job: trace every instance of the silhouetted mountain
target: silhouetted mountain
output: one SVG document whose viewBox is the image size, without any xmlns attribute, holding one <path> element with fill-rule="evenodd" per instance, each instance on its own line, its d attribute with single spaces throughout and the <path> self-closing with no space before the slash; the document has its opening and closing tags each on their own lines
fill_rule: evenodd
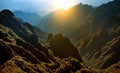
<svg viewBox="0 0 120 73">
<path fill-rule="evenodd" d="M 69 57 L 61 59 L 59 57 L 55 57 L 50 51 L 46 45 L 41 45 L 38 41 L 38 37 L 39 37 L 37 33 L 41 32 L 38 28 L 33 26 L 28 23 L 24 23 L 22 22 L 17 18 L 14 15 L 11 11 L 7 10 L 4 10 L 0 12 L 0 53 L 0 73 L 25 73 L 23 72 L 32 73 L 76 73 L 96 73 L 96 72 L 91 70 L 91 69 L 84 65 L 84 64 L 81 58 L 78 60 L 73 56 L 74 57 Z M 66 42 L 66 39 L 63 39 L 62 44 L 64 41 L 65 40 L 66 44 L 68 42 L 67 46 L 68 44 L 72 45 L 68 39 Z M 75 49 L 75 50 L 77 49 L 73 46 Z M 58 37 L 56 40 L 59 39 Z M 66 46 L 65 50 L 67 48 Z"/>
<path fill-rule="evenodd" d="M 48 47 L 48 48 L 52 50 L 55 56 L 62 58 L 67 58 L 69 56 L 73 57 L 79 60 L 79 61 L 83 61 L 82 60 L 79 53 L 77 48 L 75 47 L 74 46 L 67 37 L 62 36 L 61 34 L 55 35 L 49 34 L 47 40 L 48 45 L 47 43 Z M 61 53 L 62 53 L 62 54 L 61 55 Z"/>
<path fill-rule="evenodd" d="M 14 11 L 15 16 L 16 16 L 24 21 L 29 23 L 33 25 L 37 25 L 40 21 L 42 17 L 40 16 L 36 13 L 32 13 L 20 11 Z"/>
</svg>

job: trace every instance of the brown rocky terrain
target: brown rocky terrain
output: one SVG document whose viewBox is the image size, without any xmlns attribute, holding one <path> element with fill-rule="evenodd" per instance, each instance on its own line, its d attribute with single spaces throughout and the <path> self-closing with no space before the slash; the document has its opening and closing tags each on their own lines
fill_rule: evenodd
<svg viewBox="0 0 120 73">
<path fill-rule="evenodd" d="M 45 45 L 41 45 L 39 42 L 38 37 L 34 30 L 33 29 L 34 27 L 27 23 L 23 23 L 17 19 L 11 11 L 7 10 L 4 10 L 0 12 L 0 53 L 0 73 L 76 73 L 94 73 L 96 72 L 86 66 L 83 62 L 81 58 L 79 58 L 79 59 L 74 56 L 70 55 L 70 53 L 64 57 L 62 57 L 62 59 L 58 57 L 56 57 L 50 52 L 48 47 Z M 69 43 L 65 44 L 66 45 L 70 45 L 72 46 L 74 50 L 78 50 L 69 42 L 71 41 L 67 40 L 64 39 L 59 43 L 64 44 L 64 40 L 67 42 Z M 59 39 L 58 37 L 56 40 Z M 68 47 L 64 48 L 67 49 Z M 67 54 L 66 50 L 64 53 L 66 52 Z M 73 53 L 75 53 L 74 51 Z M 70 57 L 71 56 L 73 57 Z"/>
</svg>

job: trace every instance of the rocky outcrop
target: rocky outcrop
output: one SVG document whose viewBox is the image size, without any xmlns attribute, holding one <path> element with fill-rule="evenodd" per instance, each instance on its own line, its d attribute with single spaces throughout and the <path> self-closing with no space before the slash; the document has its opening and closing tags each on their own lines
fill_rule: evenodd
<svg viewBox="0 0 120 73">
<path fill-rule="evenodd" d="M 48 48 L 52 50 L 55 56 L 62 58 L 66 58 L 70 56 L 75 58 L 79 60 L 81 63 L 82 61 L 82 60 L 79 53 L 77 48 L 72 44 L 68 38 L 61 35 L 62 34 L 57 34 L 55 35 L 49 34 L 47 39 L 48 47 Z"/>
</svg>

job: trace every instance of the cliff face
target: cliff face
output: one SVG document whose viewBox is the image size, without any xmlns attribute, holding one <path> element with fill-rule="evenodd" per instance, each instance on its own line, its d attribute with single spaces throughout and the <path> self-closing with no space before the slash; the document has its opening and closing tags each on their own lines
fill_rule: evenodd
<svg viewBox="0 0 120 73">
<path fill-rule="evenodd" d="M 27 23 L 23 23 L 17 18 L 14 15 L 11 11 L 7 10 L 4 10 L 0 12 L 0 53 L 0 73 L 18 73 L 16 72 L 23 73 L 27 72 L 30 73 L 66 73 L 81 72 L 85 72 L 90 73 L 88 72 L 95 73 L 91 69 L 84 65 L 84 64 L 82 60 L 83 59 L 77 60 L 75 56 L 69 57 L 67 54 L 66 59 L 64 56 L 63 59 L 61 59 L 59 57 L 55 57 L 49 50 L 46 45 L 42 45 L 38 42 L 38 38 L 40 35 L 38 36 L 34 30 L 34 27 Z M 41 29 L 35 28 L 36 30 L 36 31 Z M 70 42 L 69 44 L 71 45 Z"/>
</svg>

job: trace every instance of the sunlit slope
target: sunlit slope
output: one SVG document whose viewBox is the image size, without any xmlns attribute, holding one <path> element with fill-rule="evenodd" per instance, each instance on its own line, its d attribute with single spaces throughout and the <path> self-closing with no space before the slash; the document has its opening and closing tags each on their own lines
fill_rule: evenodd
<svg viewBox="0 0 120 73">
<path fill-rule="evenodd" d="M 71 37 L 73 38 L 72 39 L 73 40 L 75 40 L 78 36 L 81 37 L 82 37 L 82 35 L 86 34 L 86 32 L 84 33 L 85 30 L 83 29 L 89 29 L 84 26 L 86 25 L 83 25 L 83 24 L 85 20 L 92 11 L 94 10 L 92 6 L 80 4 L 79 4 L 75 6 L 66 11 L 65 11 L 62 9 L 51 13 L 44 17 L 43 18 L 39 24 L 38 23 L 38 27 L 40 25 L 41 27 L 40 28 L 47 32 L 57 33 L 61 33 L 69 37 Z M 72 37 L 72 36 L 75 36 L 73 37 Z M 79 31 L 81 32 L 78 32 Z"/>
</svg>

